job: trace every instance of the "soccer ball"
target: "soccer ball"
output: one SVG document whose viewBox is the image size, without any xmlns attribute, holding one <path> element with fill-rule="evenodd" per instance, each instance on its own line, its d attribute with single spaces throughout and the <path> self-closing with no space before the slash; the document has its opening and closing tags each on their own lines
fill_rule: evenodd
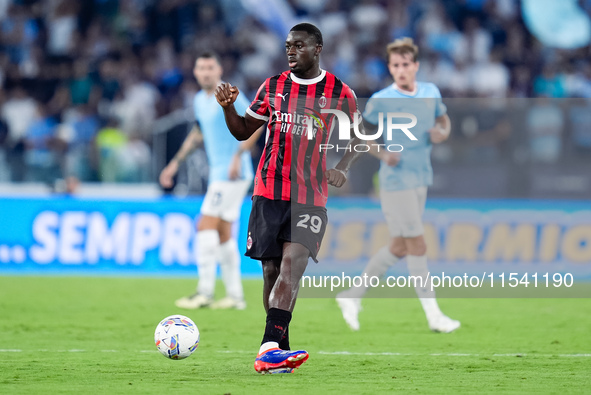
<svg viewBox="0 0 591 395">
<path fill-rule="evenodd" d="M 200 337 L 199 330 L 193 321 L 188 317 L 181 315 L 172 315 L 162 320 L 156 327 L 154 338 L 157 349 L 163 355 L 168 358 L 176 360 L 187 358 L 197 349 Z"/>
</svg>

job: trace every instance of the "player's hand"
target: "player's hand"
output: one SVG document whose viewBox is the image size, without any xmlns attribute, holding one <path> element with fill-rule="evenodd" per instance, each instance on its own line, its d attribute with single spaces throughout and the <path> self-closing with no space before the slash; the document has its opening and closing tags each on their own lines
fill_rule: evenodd
<svg viewBox="0 0 591 395">
<path fill-rule="evenodd" d="M 173 178 L 178 171 L 179 166 L 177 160 L 172 160 L 161 172 L 159 177 L 159 181 L 162 187 L 167 188 L 171 188 L 174 183 Z"/>
<path fill-rule="evenodd" d="M 446 140 L 448 136 L 442 128 L 438 126 L 436 126 L 428 130 L 430 135 L 430 139 L 433 144 L 437 144 L 441 143 Z"/>
<path fill-rule="evenodd" d="M 400 161 L 400 152 L 383 152 L 381 158 L 382 161 L 387 165 L 391 167 L 393 167 L 397 166 Z"/>
<path fill-rule="evenodd" d="M 225 108 L 229 106 L 234 103 L 239 93 L 238 88 L 226 82 L 221 82 L 216 88 L 214 92 L 216 99 L 221 106 Z"/>
<path fill-rule="evenodd" d="M 347 180 L 347 177 L 345 172 L 335 169 L 330 169 L 325 172 L 325 176 L 329 185 L 332 185 L 338 188 L 339 188 L 343 185 L 344 185 Z"/>
<path fill-rule="evenodd" d="M 241 174 L 241 159 L 240 155 L 237 154 L 233 156 L 233 157 L 229 167 L 229 172 L 228 176 L 231 181 L 236 180 L 240 178 Z"/>
</svg>

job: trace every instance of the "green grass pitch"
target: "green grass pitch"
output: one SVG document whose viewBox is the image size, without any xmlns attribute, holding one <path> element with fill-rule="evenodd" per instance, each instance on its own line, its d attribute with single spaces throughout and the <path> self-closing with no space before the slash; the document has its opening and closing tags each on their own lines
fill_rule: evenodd
<svg viewBox="0 0 591 395">
<path fill-rule="evenodd" d="M 102 393 L 283 394 L 339 394 L 495 392 L 591 393 L 591 299 L 441 299 L 440 304 L 445 313 L 462 321 L 462 327 L 453 334 L 433 334 L 428 329 L 417 299 L 366 299 L 360 316 L 361 332 L 351 332 L 345 324 L 334 299 L 298 299 L 290 331 L 292 347 L 304 348 L 311 354 L 308 361 L 292 375 L 257 375 L 252 366 L 261 339 L 264 323 L 260 280 L 245 280 L 248 307 L 245 311 L 179 310 L 173 304 L 174 299 L 191 292 L 196 282 L 190 279 L 102 278 L 78 277 L 9 277 L 0 277 L 0 394 Z M 177 313 L 185 314 L 194 320 L 200 329 L 201 341 L 198 349 L 190 358 L 179 361 L 167 360 L 156 351 L 153 341 L 154 328 L 163 317 Z"/>
</svg>

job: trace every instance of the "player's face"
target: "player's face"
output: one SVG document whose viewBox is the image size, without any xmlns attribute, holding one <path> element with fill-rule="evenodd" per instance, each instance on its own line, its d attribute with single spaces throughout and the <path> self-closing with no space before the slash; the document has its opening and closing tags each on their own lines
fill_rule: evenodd
<svg viewBox="0 0 591 395">
<path fill-rule="evenodd" d="M 220 65 L 215 58 L 200 58 L 196 60 L 195 66 L 193 71 L 196 79 L 200 86 L 204 89 L 208 91 L 213 90 L 218 85 L 221 80 L 222 73 L 222 69 Z"/>
<path fill-rule="evenodd" d="M 419 68 L 419 62 L 413 61 L 413 56 L 409 53 L 401 54 L 395 53 L 391 53 L 389 59 L 389 65 L 388 63 L 389 70 L 397 85 L 402 88 L 409 91 L 414 90 L 416 78 L 416 74 Z"/>
<path fill-rule="evenodd" d="M 319 62 L 319 55 L 323 47 L 316 43 L 314 36 L 302 31 L 291 31 L 288 35 L 285 44 L 285 48 L 290 69 L 296 76 L 307 78 L 306 73 L 318 66 Z"/>
</svg>

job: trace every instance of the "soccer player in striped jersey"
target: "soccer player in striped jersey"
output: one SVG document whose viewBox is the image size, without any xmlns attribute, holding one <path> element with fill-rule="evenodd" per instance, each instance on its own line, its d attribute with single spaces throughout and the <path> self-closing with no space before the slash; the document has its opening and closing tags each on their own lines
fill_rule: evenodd
<svg viewBox="0 0 591 395">
<path fill-rule="evenodd" d="M 352 90 L 334 75 L 320 68 L 319 61 L 323 45 L 321 32 L 314 25 L 303 23 L 293 27 L 287 37 L 285 44 L 289 70 L 268 79 L 262 84 L 244 117 L 238 115 L 233 104 L 239 94 L 238 89 L 226 83 L 220 85 L 216 90 L 216 97 L 223 108 L 229 130 L 239 140 L 247 139 L 260 126 L 268 122 L 265 147 L 255 177 L 253 205 L 249 222 L 246 255 L 262 262 L 264 280 L 263 301 L 267 313 L 265 333 L 255 363 L 255 370 L 260 373 L 291 372 L 308 359 L 307 351 L 290 351 L 288 331 L 301 279 L 310 257 L 315 260 L 325 231 L 327 220 L 326 205 L 329 184 L 340 188 L 347 180 L 346 173 L 358 154 L 353 150 L 347 151 L 334 169 L 326 170 L 326 151 L 321 150 L 321 144 L 326 144 L 337 115 L 322 113 L 322 110 L 339 110 L 348 117 L 351 125 L 356 121 L 360 124 L 356 98 Z M 350 148 L 358 140 L 354 137 L 349 143 Z"/>
<path fill-rule="evenodd" d="M 445 141 L 449 136 L 451 123 L 437 87 L 431 83 L 416 81 L 416 74 L 419 68 L 418 55 L 418 48 L 409 37 L 395 41 L 387 46 L 389 70 L 395 81 L 392 85 L 374 94 L 368 102 L 364 114 L 364 121 L 371 125 L 379 125 L 379 113 L 386 114 L 394 107 L 396 111 L 413 114 L 417 119 L 417 123 L 412 132 L 418 140 L 405 142 L 403 151 L 399 153 L 391 153 L 385 150 L 376 153 L 374 145 L 372 153 L 382 160 L 379 173 L 381 206 L 387 222 L 391 237 L 389 245 L 382 248 L 371 259 L 363 272 L 369 276 L 383 277 L 389 267 L 405 256 L 410 275 L 426 279 L 428 272 L 426 250 L 422 217 L 426 201 L 427 187 L 432 184 L 433 174 L 430 159 L 432 145 Z M 426 286 L 418 284 L 415 290 L 426 315 L 430 329 L 436 332 L 449 333 L 460 327 L 460 322 L 452 319 L 442 313 L 435 298 L 435 293 Z M 342 311 L 344 319 L 353 330 L 359 330 L 358 314 L 361 308 L 361 298 L 367 292 L 367 287 L 354 287 L 337 295 L 337 301 Z M 384 141 L 391 144 L 395 141 Z M 368 126 L 368 131 L 374 127 Z"/>
</svg>

